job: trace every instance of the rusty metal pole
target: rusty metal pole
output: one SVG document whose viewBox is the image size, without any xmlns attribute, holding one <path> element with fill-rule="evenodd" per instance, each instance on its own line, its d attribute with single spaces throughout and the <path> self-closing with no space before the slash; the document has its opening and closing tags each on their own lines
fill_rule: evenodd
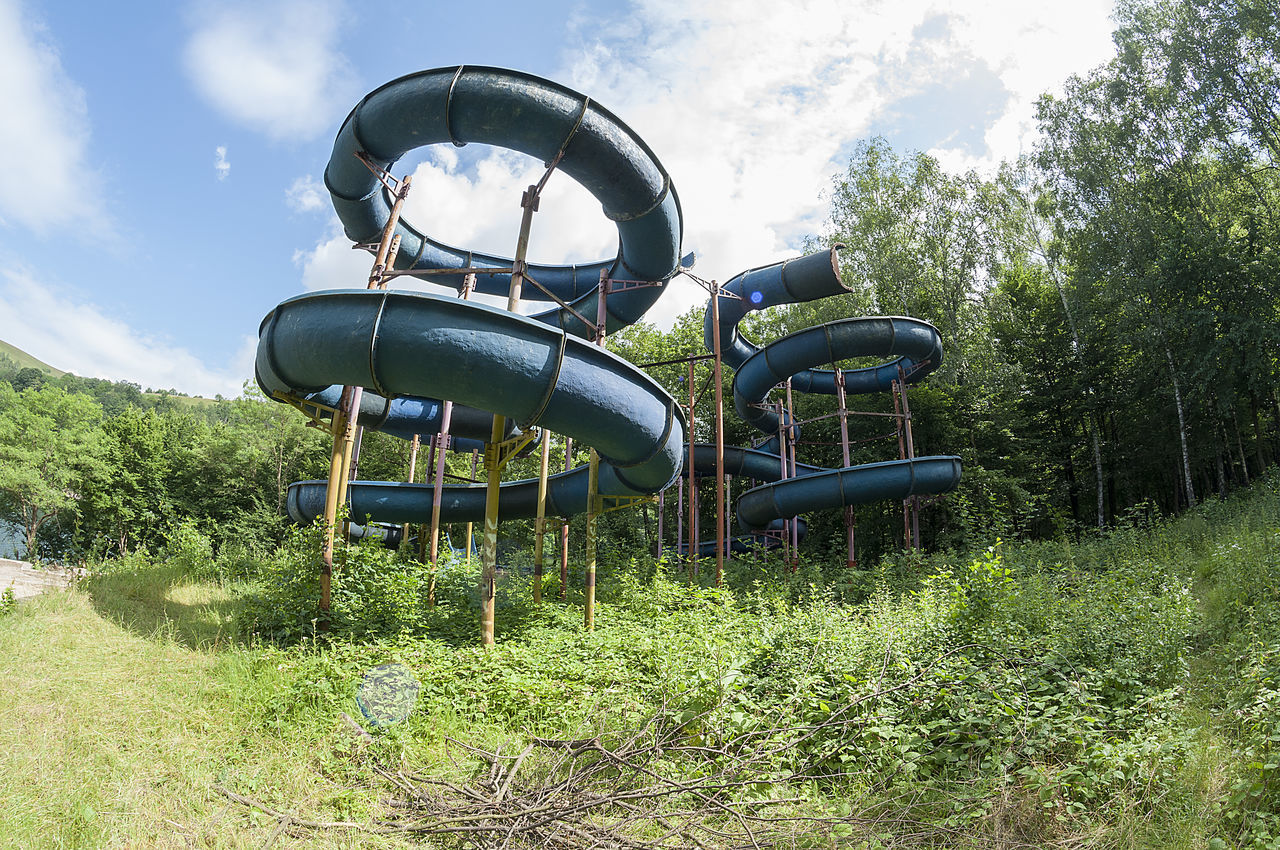
<svg viewBox="0 0 1280 850">
<path fill-rule="evenodd" d="M 327 631 L 331 597 L 331 578 L 333 570 L 333 557 L 339 490 L 336 482 L 343 472 L 342 457 L 342 436 L 346 430 L 343 410 L 351 392 L 351 387 L 344 387 L 338 409 L 332 420 L 333 438 L 331 453 L 331 461 L 327 485 L 324 520 L 325 524 L 325 533 L 322 551 L 320 617 L 316 627 Z"/>
<path fill-rule="evenodd" d="M 358 415 L 362 398 L 363 388 L 359 386 L 352 386 L 349 393 L 344 394 L 345 406 L 342 411 L 343 419 L 343 428 L 341 432 L 341 462 L 337 484 L 337 505 L 346 504 L 350 472 L 358 430 Z M 349 515 L 344 522 L 343 536 L 346 537 L 346 526 L 351 519 Z"/>
<path fill-rule="evenodd" d="M 688 580 L 692 582 L 696 574 L 696 561 L 698 541 L 696 507 L 696 478 L 694 470 L 695 414 L 694 361 L 690 359 L 688 376 L 689 404 L 688 425 L 689 429 L 687 474 L 689 494 L 688 501 L 688 543 L 686 551 Z"/>
<path fill-rule="evenodd" d="M 501 444 L 505 435 L 506 417 L 494 414 L 490 439 L 485 448 L 485 468 L 487 475 L 485 521 L 480 582 L 481 608 L 480 620 L 482 643 L 488 647 L 495 643 L 494 626 L 496 591 L 496 557 L 498 513 L 502 467 Z M 513 259 L 507 311 L 518 315 L 533 213 L 538 209 L 538 190 L 536 185 L 531 185 L 522 196 L 522 220 L 515 255 Z"/>
<path fill-rule="evenodd" d="M 331 423 L 334 439 L 330 469 L 326 487 L 325 534 L 322 552 L 321 585 L 321 611 L 323 625 L 327 628 L 331 597 L 331 580 L 333 565 L 333 551 L 338 506 L 345 501 L 354 435 L 352 431 L 357 421 L 362 387 L 344 387 L 337 413 Z M 395 258 L 392 249 L 399 247 L 399 237 L 394 233 L 404 201 L 411 184 L 411 177 L 407 176 L 401 180 L 389 217 L 382 234 L 369 282 L 369 289 L 381 285 L 389 257 Z"/>
<path fill-rule="evenodd" d="M 684 487 L 682 483 L 677 485 L 677 509 L 676 513 L 677 527 L 677 555 L 679 555 L 679 550 L 684 547 L 684 522 L 683 518 L 684 514 Z M 688 553 L 686 550 L 686 557 Z"/>
<path fill-rule="evenodd" d="M 725 475 L 725 494 L 724 505 L 725 526 L 726 530 L 725 537 L 725 557 L 729 558 L 732 542 L 732 535 L 728 533 L 729 516 L 731 515 L 732 487 L 732 475 Z"/>
<path fill-rule="evenodd" d="M 414 483 L 416 475 L 416 469 L 417 459 L 421 443 L 419 434 L 415 433 L 412 438 L 409 449 L 409 460 L 406 478 L 406 483 Z"/>
<path fill-rule="evenodd" d="M 847 468 L 851 467 L 851 456 L 849 439 L 847 399 L 844 372 L 833 364 L 837 397 L 843 466 Z M 844 514 L 846 533 L 847 555 L 846 568 L 850 570 L 856 569 L 857 565 L 855 547 L 855 520 L 853 506 L 845 506 Z"/>
<path fill-rule="evenodd" d="M 387 283 L 385 276 L 387 268 L 394 264 L 401 244 L 401 236 L 393 232 L 398 223 L 403 205 L 412 181 L 412 176 L 406 176 L 401 182 L 391 209 L 391 214 L 385 226 L 367 283 L 367 289 L 386 289 Z M 358 415 L 348 417 L 348 427 L 355 421 L 353 439 L 350 445 L 343 448 L 347 459 L 347 475 L 340 485 L 339 503 L 345 502 L 349 481 L 358 479 L 358 467 L 364 427 L 358 423 Z M 352 409 L 358 412 L 362 395 L 362 388 L 357 387 Z M 344 524 L 344 540 L 349 536 L 350 516 Z"/>
<path fill-rule="evenodd" d="M 542 584 L 544 572 L 544 557 L 545 513 L 547 490 L 550 437 L 550 431 L 543 427 L 541 436 L 537 513 L 535 524 L 533 591 L 533 604 L 540 604 L 542 600 Z"/>
<path fill-rule="evenodd" d="M 789 445 L 790 477 L 797 477 L 796 452 L 796 443 L 797 439 L 796 428 L 794 424 L 789 427 Z M 793 564 L 793 572 L 798 569 L 799 561 L 798 537 L 799 525 L 798 517 L 792 517 L 791 537 Z M 793 403 L 791 379 L 789 377 L 785 383 L 786 393 L 786 403 L 790 420 L 794 423 L 795 415 Z"/>
<path fill-rule="evenodd" d="M 906 444 L 907 458 L 915 459 L 912 419 L 908 401 L 906 377 L 901 365 L 899 365 L 899 384 L 901 388 L 902 408 Z M 921 545 L 919 526 L 919 497 L 912 496 L 908 500 L 910 505 L 912 548 L 919 550 Z"/>
<path fill-rule="evenodd" d="M 597 493 L 598 487 L 599 455 L 593 447 L 590 451 L 589 480 L 589 501 L 586 526 L 586 558 L 584 582 L 584 626 L 589 631 L 594 630 L 597 565 L 597 524 L 600 498 Z"/>
<path fill-rule="evenodd" d="M 559 599 L 564 601 L 567 597 L 568 569 L 568 551 L 569 519 L 565 516 L 561 521 L 560 538 L 560 580 Z M 564 472 L 570 472 L 572 465 L 572 438 L 566 436 L 565 447 L 565 457 Z"/>
<path fill-rule="evenodd" d="M 466 563 L 469 568 L 471 564 L 472 551 L 474 547 L 473 526 L 473 522 L 466 523 Z M 478 450 L 472 449 L 470 481 L 474 483 L 476 479 L 478 460 Z"/>
<path fill-rule="evenodd" d="M 722 390 L 722 366 L 719 312 L 720 286 L 716 281 L 712 281 L 712 318 L 713 340 L 713 381 L 715 385 L 715 434 L 716 456 L 716 560 L 715 585 L 719 588 L 723 583 L 725 548 L 725 526 L 726 514 L 724 509 L 725 495 L 724 450 L 724 416 Z"/>
<path fill-rule="evenodd" d="M 433 486 L 432 512 L 429 533 L 429 562 L 427 604 L 430 608 L 435 606 L 436 577 L 439 548 L 439 531 L 444 479 L 446 470 L 447 452 L 451 443 L 450 433 L 453 404 L 451 400 L 445 400 L 442 405 L 440 428 L 436 436 L 435 472 Z M 475 284 L 475 273 L 468 273 L 465 277 L 460 293 L 462 300 L 467 300 Z"/>
<path fill-rule="evenodd" d="M 406 482 L 412 484 L 416 476 L 416 468 L 417 458 L 421 443 L 420 439 L 420 435 L 415 433 L 412 438 L 409 450 L 409 461 Z M 407 551 L 410 530 L 410 523 L 403 523 L 402 530 L 401 551 Z"/>
<path fill-rule="evenodd" d="M 780 480 L 786 480 L 788 476 L 787 447 L 787 433 L 785 409 L 782 402 L 776 402 L 779 426 L 778 427 L 778 448 L 780 460 L 781 474 Z M 782 530 L 783 534 L 782 559 L 784 564 L 789 564 L 790 558 L 791 520 L 784 517 Z"/>
<path fill-rule="evenodd" d="M 904 420 L 900 398 L 900 381 L 892 381 L 891 386 L 891 393 L 894 403 L 895 419 L 899 449 L 899 459 L 907 459 L 907 453 L 904 435 L 905 431 Z M 904 548 L 912 548 L 912 538 L 910 520 L 909 499 L 903 499 L 903 519 L 904 527 L 903 544 Z"/>
<path fill-rule="evenodd" d="M 447 452 L 450 442 L 449 431 L 451 423 L 452 402 L 446 400 L 443 404 L 440 431 L 436 436 L 436 447 L 431 520 L 428 538 L 429 542 L 429 559 L 427 601 L 428 607 L 435 607 L 436 578 L 439 544 L 439 527 L 442 499 L 443 482 L 445 476 Z"/>
<path fill-rule="evenodd" d="M 419 524 L 418 549 L 418 559 L 420 563 L 425 564 L 429 562 L 429 523 Z M 432 434 L 428 441 L 429 450 L 427 468 L 427 476 L 434 488 L 435 482 L 436 459 L 439 440 L 439 434 Z"/>
<path fill-rule="evenodd" d="M 598 490 L 599 454 L 593 447 L 590 452 L 588 488 L 588 508 L 586 518 L 586 557 L 584 581 L 584 625 L 588 631 L 594 630 L 597 565 L 597 525 L 601 506 Z M 607 328 L 607 311 L 606 300 L 611 286 L 606 271 L 601 270 L 600 275 L 597 302 L 597 323 L 594 343 L 600 347 L 605 347 Z"/>
</svg>

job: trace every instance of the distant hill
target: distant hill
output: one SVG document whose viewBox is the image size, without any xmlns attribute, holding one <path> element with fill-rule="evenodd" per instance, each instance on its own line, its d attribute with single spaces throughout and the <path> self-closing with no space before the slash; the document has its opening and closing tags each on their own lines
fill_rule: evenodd
<svg viewBox="0 0 1280 850">
<path fill-rule="evenodd" d="M 6 357 L 16 363 L 19 369 L 28 368 L 35 368 L 53 379 L 59 378 L 69 373 L 51 366 L 10 343 L 0 340 L 0 358 Z M 155 400 L 163 396 L 168 396 L 177 404 L 194 407 L 198 407 L 215 403 L 215 400 L 197 396 L 171 395 L 167 393 L 154 392 L 142 393 L 145 397 Z"/>
<path fill-rule="evenodd" d="M 8 357 L 17 363 L 20 368 L 35 368 L 55 379 L 67 373 L 55 368 L 11 344 L 0 340 L 0 354 Z"/>
</svg>

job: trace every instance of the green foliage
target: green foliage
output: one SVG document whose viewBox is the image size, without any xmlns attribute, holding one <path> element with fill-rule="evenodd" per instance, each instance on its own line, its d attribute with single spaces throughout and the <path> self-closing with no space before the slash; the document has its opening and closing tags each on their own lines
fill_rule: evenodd
<svg viewBox="0 0 1280 850">
<path fill-rule="evenodd" d="M 2 593 L 0 591 L 0 616 L 9 614 L 16 610 L 17 604 L 17 599 L 12 587 L 5 587 Z"/>
<path fill-rule="evenodd" d="M 327 623 L 328 633 L 348 639 L 396 636 L 419 628 L 424 615 L 431 578 L 428 567 L 384 548 L 379 541 L 344 546 L 340 542 L 335 548 L 334 569 L 331 581 L 331 608 Z M 323 527 L 318 523 L 309 527 L 291 529 L 284 543 L 264 558 L 255 573 L 254 583 L 242 615 L 246 630 L 281 643 L 293 643 L 305 637 L 315 637 L 321 629 L 320 574 Z"/>
<path fill-rule="evenodd" d="M 210 580 L 216 578 L 217 573 L 212 544 L 193 522 L 186 521 L 170 529 L 166 536 L 165 544 L 160 556 L 172 566 L 183 574 L 199 580 Z"/>
<path fill-rule="evenodd" d="M 85 480 L 103 469 L 102 452 L 101 411 L 96 403 L 84 396 L 69 394 L 54 386 L 15 391 L 9 384 L 0 383 L 0 497 L 5 514 L 25 530 L 26 558 L 40 561 L 37 539 L 42 527 L 61 516 L 74 513 Z"/>
</svg>

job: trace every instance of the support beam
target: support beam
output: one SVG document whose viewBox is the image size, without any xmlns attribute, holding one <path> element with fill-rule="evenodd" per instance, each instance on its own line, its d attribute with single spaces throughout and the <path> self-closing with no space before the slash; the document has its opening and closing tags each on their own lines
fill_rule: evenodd
<svg viewBox="0 0 1280 850">
<path fill-rule="evenodd" d="M 597 525 L 599 510 L 598 482 L 599 456 L 596 450 L 592 447 L 590 456 L 588 495 L 589 501 L 586 524 L 586 557 L 584 587 L 585 594 L 584 615 L 584 626 L 589 631 L 594 630 L 597 565 Z"/>
<path fill-rule="evenodd" d="M 505 436 L 506 417 L 494 414 L 490 441 L 485 448 L 486 492 L 486 505 L 480 583 L 481 607 L 480 623 L 482 643 L 488 647 L 495 643 L 494 625 L 496 590 L 496 552 L 499 498 L 502 464 L 500 444 Z M 522 195 L 522 220 L 511 274 L 507 311 L 519 314 L 522 282 L 527 266 L 526 261 L 532 217 L 538 206 L 538 187 L 532 184 Z"/>
<path fill-rule="evenodd" d="M 711 295 L 713 319 L 713 374 L 715 405 L 716 485 L 716 559 L 715 586 L 720 587 L 723 583 L 725 548 L 725 526 L 726 514 L 724 508 L 725 496 L 724 445 L 724 418 L 722 388 L 722 364 L 719 313 L 720 285 L 713 280 Z"/>
<path fill-rule="evenodd" d="M 537 514 L 535 522 L 533 590 L 533 604 L 540 604 L 542 600 L 542 587 L 544 571 L 544 540 L 546 519 L 545 515 L 547 491 L 550 431 L 544 427 L 541 434 L 540 451 L 539 480 L 537 502 Z"/>
</svg>

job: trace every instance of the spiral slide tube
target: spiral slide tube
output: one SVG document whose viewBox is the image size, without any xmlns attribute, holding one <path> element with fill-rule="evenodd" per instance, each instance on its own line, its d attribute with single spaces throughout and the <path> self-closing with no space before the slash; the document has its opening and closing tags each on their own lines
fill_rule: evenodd
<svg viewBox="0 0 1280 850">
<path fill-rule="evenodd" d="M 527 275 L 585 316 L 595 318 L 600 272 L 619 280 L 667 281 L 678 269 L 682 222 L 679 200 L 668 175 L 646 144 L 618 119 L 589 98 L 550 81 L 510 70 L 479 66 L 461 66 L 420 72 L 392 81 L 365 96 L 346 119 L 337 136 L 324 179 L 347 236 L 357 243 L 376 242 L 390 216 L 390 202 L 377 178 L 357 154 L 386 171 L 410 149 L 437 143 L 483 143 L 519 151 L 549 164 L 558 159 L 557 167 L 592 193 L 619 231 L 619 250 L 616 257 L 582 265 L 556 266 L 529 264 Z M 402 220 L 396 230 L 402 240 L 395 268 L 422 270 L 477 268 L 477 291 L 506 296 L 510 283 L 510 272 L 484 272 L 484 268 L 511 268 L 510 259 L 459 249 L 434 241 Z M 615 292 L 606 299 L 608 332 L 636 322 L 662 294 L 661 286 Z M 568 311 L 557 307 L 536 317 L 582 337 L 588 329 Z M 463 283 L 460 271 L 426 275 L 425 279 L 457 288 Z M 552 300 L 536 287 L 524 287 L 523 300 Z"/>
<path fill-rule="evenodd" d="M 880 366 L 842 371 L 847 394 L 886 392 L 902 371 L 909 381 L 917 381 L 941 364 L 942 351 L 939 333 L 925 321 L 902 317 L 867 317 L 841 320 L 801 330 L 761 349 L 741 337 L 737 325 L 751 310 L 818 299 L 847 291 L 839 279 L 838 245 L 829 250 L 741 273 L 723 288 L 735 298 L 720 297 L 719 316 L 724 361 L 737 369 L 733 386 L 735 408 L 745 421 L 767 434 L 776 434 L 780 425 L 778 414 L 759 405 L 774 386 L 790 378 L 795 392 L 836 393 L 835 371 L 813 367 L 855 357 L 873 356 L 895 358 Z M 736 505 L 739 526 L 747 531 L 761 531 L 775 521 L 805 512 L 952 491 L 959 483 L 962 463 L 956 456 L 930 456 L 833 469 L 809 468 L 793 478 L 772 481 L 743 493 Z M 709 307 L 705 321 L 705 338 L 709 349 L 712 345 L 712 312 Z M 781 468 L 776 454 L 771 462 Z"/>
<path fill-rule="evenodd" d="M 782 480 L 781 459 L 776 452 L 740 447 L 725 446 L 723 458 L 724 471 L 727 476 L 749 478 L 759 481 L 772 482 Z M 694 443 L 693 448 L 693 472 L 696 478 L 715 477 L 717 470 L 715 443 Z M 742 553 L 749 552 L 758 547 L 772 548 L 783 544 L 778 537 L 755 534 L 744 534 L 730 538 L 731 551 Z M 696 543 L 697 557 L 715 557 L 719 541 L 713 538 Z M 824 467 L 796 463 L 798 474 L 804 475 L 825 471 Z M 784 524 L 779 520 L 769 524 L 767 531 L 781 532 Z M 804 520 L 799 520 L 798 538 L 803 539 L 808 531 Z M 687 554 L 688 544 L 682 544 L 677 548 L 681 555 Z M 688 455 L 686 443 L 685 458 Z"/>
<path fill-rule="evenodd" d="M 256 364 L 257 381 L 270 398 L 278 393 L 332 403 L 343 384 L 367 388 L 360 421 L 400 437 L 439 432 L 439 398 L 489 413 L 464 412 L 451 431 L 484 439 L 488 414 L 501 414 L 525 429 L 542 426 L 596 448 L 601 457 L 598 491 L 603 497 L 629 497 L 661 491 L 679 475 L 686 428 L 681 410 L 668 393 L 635 366 L 581 339 L 591 331 L 562 306 L 529 318 L 456 298 L 404 291 L 340 290 L 307 294 L 284 301 L 262 322 Z M 388 83 L 363 98 L 340 127 L 324 178 L 347 235 L 358 243 L 376 242 L 390 218 L 390 200 L 370 166 L 387 171 L 409 150 L 433 143 L 485 143 L 523 152 L 561 170 L 590 190 L 619 230 L 617 256 L 583 266 L 528 265 L 528 276 L 586 316 L 596 316 L 599 275 L 664 284 L 679 270 L 682 223 L 678 199 L 669 177 L 651 151 L 624 123 L 583 95 L 538 77 L 496 68 L 463 66 L 419 72 Z M 401 219 L 394 230 L 402 238 L 395 268 L 442 270 L 426 279 L 457 287 L 467 269 L 476 271 L 478 291 L 506 294 L 513 261 L 438 244 Z M 431 516 L 432 487 L 390 482 L 351 482 L 348 492 L 352 516 L 383 522 L 427 522 Z M 548 479 L 548 512 L 564 516 L 587 511 L 589 498 L 588 470 L 584 467 Z M 662 285 L 613 292 L 607 300 L 606 325 L 613 330 L 638 320 L 664 290 Z M 484 518 L 484 486 L 444 486 L 441 521 L 474 521 Z M 500 520 L 536 515 L 537 480 L 504 483 L 499 500 Z M 323 512 L 325 481 L 291 484 L 288 500 L 290 516 L 308 522 Z M 525 285 L 523 299 L 548 299 L 536 287 Z"/>
</svg>

